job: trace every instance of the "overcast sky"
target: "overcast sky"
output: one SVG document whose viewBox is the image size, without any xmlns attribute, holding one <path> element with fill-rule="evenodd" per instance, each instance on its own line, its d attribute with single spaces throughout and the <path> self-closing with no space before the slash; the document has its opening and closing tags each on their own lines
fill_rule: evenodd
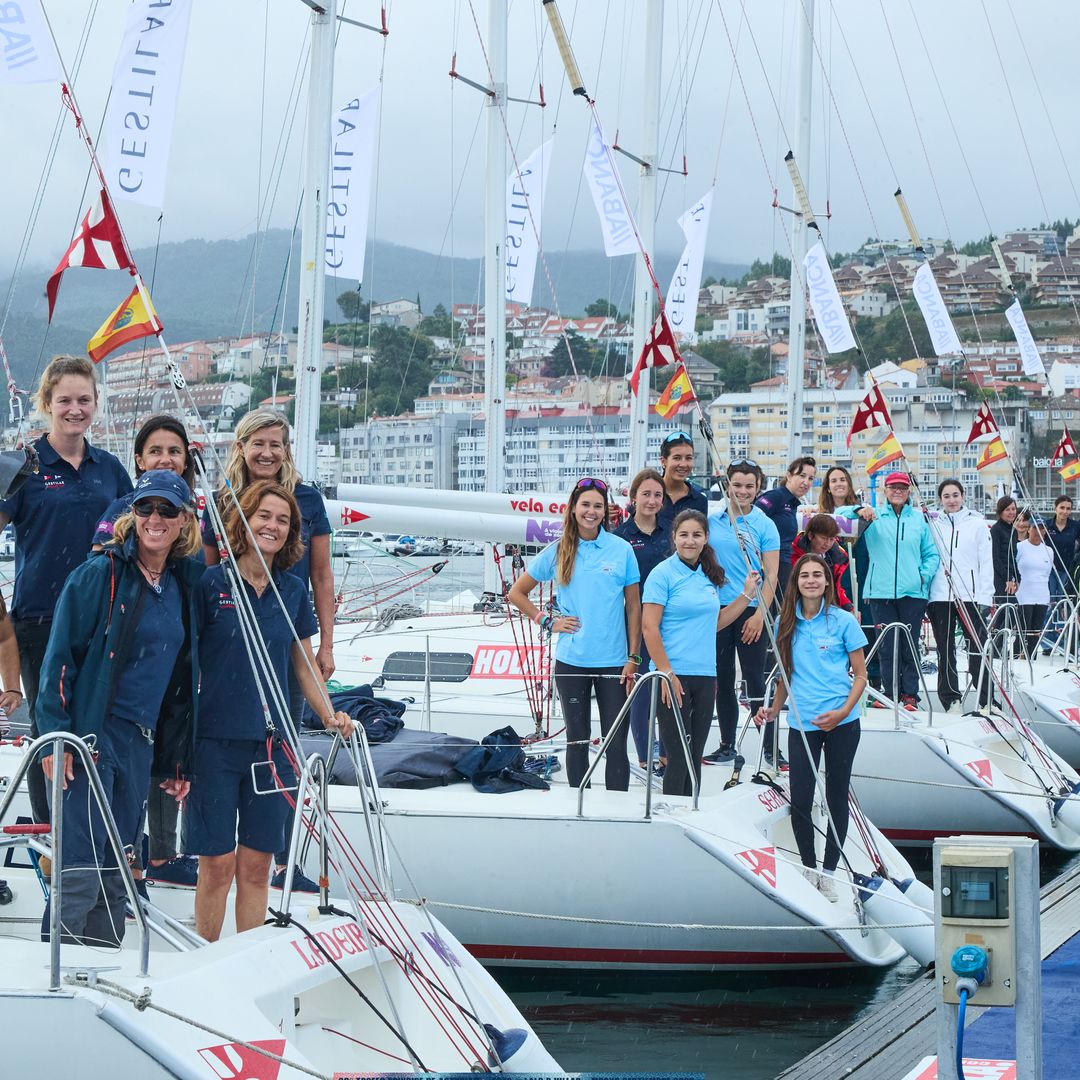
<svg viewBox="0 0 1080 1080">
<path fill-rule="evenodd" d="M 924 236 L 966 239 L 1016 226 L 1035 225 L 1048 214 L 1077 217 L 1080 207 L 1063 159 L 1080 174 L 1077 71 L 1071 52 L 1080 35 L 1080 4 L 1065 0 L 984 0 L 1005 66 L 1000 67 L 980 0 L 887 0 L 884 5 L 914 101 L 909 105 L 878 0 L 817 0 L 812 156 L 803 166 L 815 209 L 833 211 L 826 235 L 832 251 L 849 250 L 874 233 L 895 237 L 904 230 L 891 195 L 899 181 Z M 713 183 L 717 184 L 708 255 L 727 262 L 787 250 L 791 220 L 772 208 L 772 181 L 780 185 L 782 203 L 791 203 L 782 160 L 792 127 L 794 25 L 804 0 L 667 0 L 663 38 L 662 155 L 679 168 L 685 149 L 690 175 L 662 177 L 656 244 L 668 251 L 682 247 L 676 218 Z M 455 49 L 459 71 L 482 83 L 486 72 L 471 9 L 486 36 L 488 0 L 393 0 L 388 39 L 345 25 L 338 45 L 335 100 L 342 102 L 374 86 L 386 55 L 375 230 L 381 239 L 448 254 L 477 255 L 482 243 L 484 112 L 482 95 L 446 77 Z M 195 0 L 172 154 L 162 240 L 240 238 L 255 229 L 262 191 L 276 183 L 275 150 L 286 127 L 293 74 L 306 52 L 307 9 L 297 0 Z M 538 0 L 510 0 L 510 88 L 516 97 L 536 97 L 539 72 L 549 107 L 509 106 L 520 159 L 554 131 L 556 139 L 544 215 L 544 247 L 554 251 L 601 246 L 599 225 L 580 178 L 589 120 L 582 99 L 571 97 Z M 560 0 L 583 75 L 608 133 L 632 151 L 639 146 L 645 0 Z M 9 271 L 33 201 L 59 108 L 56 87 L 3 87 L 5 228 L 0 231 L 0 272 Z M 54 264 L 82 212 L 86 157 L 67 121 L 30 250 L 31 263 Z M 75 87 L 92 130 L 98 128 L 121 35 L 126 4 L 100 1 Z M 291 227 L 298 199 L 302 108 L 289 141 L 269 225 Z M 90 0 L 44 0 L 67 63 L 72 65 Z M 154 241 L 157 214 L 125 202 L 119 208 L 135 245 Z M 951 132 L 919 34 L 921 28 L 959 133 L 960 145 Z M 346 0 L 345 15 L 378 22 L 376 0 Z M 1023 125 L 1041 194 L 1008 96 L 1010 87 Z M 623 160 L 623 177 L 631 194 L 636 189 L 636 165 Z M 749 100 L 743 96 L 724 25 L 726 19 Z M 1015 17 L 1037 72 L 1035 82 L 1016 32 Z M 967 155 L 985 217 L 960 151 Z"/>
</svg>

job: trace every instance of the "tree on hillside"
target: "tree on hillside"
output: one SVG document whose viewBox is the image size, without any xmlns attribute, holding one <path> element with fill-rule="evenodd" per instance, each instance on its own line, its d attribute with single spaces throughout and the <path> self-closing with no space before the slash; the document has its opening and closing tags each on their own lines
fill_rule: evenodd
<svg viewBox="0 0 1080 1080">
<path fill-rule="evenodd" d="M 788 279 L 791 274 L 791 260 L 775 252 L 770 262 L 765 262 L 755 259 L 749 270 L 740 281 L 741 286 L 763 277 L 772 276 Z"/>
<path fill-rule="evenodd" d="M 719 368 L 726 392 L 738 392 L 747 391 L 752 383 L 768 378 L 771 374 L 770 353 L 767 347 L 751 350 L 727 341 L 702 341 L 694 348 L 698 354 Z"/>
<path fill-rule="evenodd" d="M 872 366 L 884 360 L 896 361 L 913 358 L 917 354 L 923 357 L 933 356 L 933 350 L 925 324 L 913 300 L 909 300 L 881 319 L 857 318 L 856 327 L 868 364 Z"/>
<path fill-rule="evenodd" d="M 369 315 L 370 305 L 361 298 L 360 293 L 356 290 L 347 290 L 338 295 L 337 303 L 346 321 L 351 322 L 357 321 L 362 322 L 367 322 Z"/>
<path fill-rule="evenodd" d="M 585 307 L 585 315 L 589 317 L 609 317 L 618 322 L 627 322 L 629 317 L 619 312 L 616 306 L 606 299 L 599 298 Z"/>
<path fill-rule="evenodd" d="M 544 364 L 543 375 L 550 377 L 560 377 L 572 375 L 576 371 L 580 376 L 597 377 L 604 376 L 613 377 L 622 375 L 625 369 L 625 359 L 622 353 L 604 346 L 595 345 L 574 331 L 569 331 L 565 338 L 560 337 L 551 355 Z M 573 364 L 570 354 L 572 350 Z M 568 352 L 567 341 L 570 347 Z"/>
<path fill-rule="evenodd" d="M 432 337 L 442 337 L 453 338 L 453 325 L 452 320 L 444 305 L 440 303 L 435 306 L 431 315 L 426 316 L 421 319 L 417 328 L 419 333 Z"/>
</svg>

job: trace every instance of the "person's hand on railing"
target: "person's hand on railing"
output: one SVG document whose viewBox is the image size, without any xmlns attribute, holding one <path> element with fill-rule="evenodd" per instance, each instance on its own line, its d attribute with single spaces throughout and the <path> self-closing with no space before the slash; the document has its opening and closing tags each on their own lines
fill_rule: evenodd
<svg viewBox="0 0 1080 1080">
<path fill-rule="evenodd" d="M 622 669 L 620 676 L 620 682 L 623 687 L 626 694 L 629 695 L 638 676 L 639 670 L 639 662 L 632 659 L 627 659 Z"/>
<path fill-rule="evenodd" d="M 67 790 L 67 781 L 74 781 L 73 764 L 73 753 L 66 750 L 63 754 L 63 789 Z M 53 772 L 54 756 L 51 754 L 42 758 L 41 764 L 46 780 L 51 784 L 53 780 Z"/>
<path fill-rule="evenodd" d="M 766 706 L 761 706 L 752 717 L 755 726 L 759 728 L 768 723 L 776 720 L 778 715 Z"/>
<path fill-rule="evenodd" d="M 168 779 L 161 782 L 159 787 L 179 803 L 183 802 L 190 792 L 191 782 L 187 780 L 175 779 Z"/>
<path fill-rule="evenodd" d="M 683 689 L 680 681 L 677 675 L 671 670 L 668 670 L 663 673 L 670 679 L 671 689 L 670 693 L 667 681 L 661 681 L 661 692 L 663 703 L 670 708 L 671 706 L 671 693 L 674 693 L 676 701 L 681 710 L 683 699 Z"/>
<path fill-rule="evenodd" d="M 324 719 L 324 727 L 326 730 L 339 732 L 344 739 L 350 738 L 355 728 L 355 723 L 352 717 L 348 713 L 341 711 L 337 711 L 331 717 Z"/>
</svg>

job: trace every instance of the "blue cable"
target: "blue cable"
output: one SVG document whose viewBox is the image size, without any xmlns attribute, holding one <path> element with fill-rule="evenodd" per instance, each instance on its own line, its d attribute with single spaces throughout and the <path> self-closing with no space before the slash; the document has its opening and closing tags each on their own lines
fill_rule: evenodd
<svg viewBox="0 0 1080 1080">
<path fill-rule="evenodd" d="M 958 1080 L 966 1080 L 963 1065 L 963 1044 L 965 1017 L 968 992 L 966 988 L 960 990 L 958 1011 L 957 1028 L 956 1071 Z"/>
</svg>

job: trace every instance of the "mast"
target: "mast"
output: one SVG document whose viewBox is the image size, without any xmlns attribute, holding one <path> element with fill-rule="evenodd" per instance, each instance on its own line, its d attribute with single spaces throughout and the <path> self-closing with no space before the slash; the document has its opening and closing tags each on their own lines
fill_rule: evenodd
<svg viewBox="0 0 1080 1080">
<path fill-rule="evenodd" d="M 791 250 L 792 260 L 790 282 L 789 348 L 787 369 L 789 461 L 803 454 L 803 389 L 805 358 L 806 304 L 803 261 L 807 250 L 809 222 L 798 217 L 792 231 Z M 797 32 L 795 117 L 794 145 L 792 149 L 796 163 L 804 168 L 808 166 L 811 128 L 813 31 L 814 19 L 814 0 L 804 0 L 796 6 Z M 798 199 L 793 199 L 792 206 L 799 207 Z"/>
<path fill-rule="evenodd" d="M 320 0 L 321 7 L 312 7 L 305 146 L 299 288 L 298 342 L 297 346 L 294 453 L 299 474 L 308 482 L 317 479 L 317 437 L 320 411 L 323 327 L 325 304 L 325 277 L 323 251 L 326 226 L 326 198 L 329 175 L 335 37 L 337 18 L 337 0 Z"/>
<path fill-rule="evenodd" d="M 656 159 L 658 154 L 660 93 L 663 35 L 663 0 L 648 0 L 645 21 L 645 51 L 642 86 L 643 92 L 643 115 L 639 193 L 637 220 L 642 249 L 652 257 L 654 247 L 656 207 Z M 628 479 L 646 465 L 651 373 L 646 369 L 641 373 L 638 394 L 630 397 L 630 445 Z M 641 253 L 636 256 L 631 365 L 640 356 L 653 321 L 653 283 Z"/>
<path fill-rule="evenodd" d="M 484 264 L 485 350 L 484 404 L 486 447 L 485 469 L 486 491 L 501 492 L 505 487 L 504 455 L 506 438 L 505 373 L 506 355 L 506 278 L 505 271 L 507 140 L 503 117 L 506 100 L 507 0 L 489 0 L 488 53 L 492 83 L 487 101 L 487 148 L 485 199 L 485 260 Z"/>
</svg>

